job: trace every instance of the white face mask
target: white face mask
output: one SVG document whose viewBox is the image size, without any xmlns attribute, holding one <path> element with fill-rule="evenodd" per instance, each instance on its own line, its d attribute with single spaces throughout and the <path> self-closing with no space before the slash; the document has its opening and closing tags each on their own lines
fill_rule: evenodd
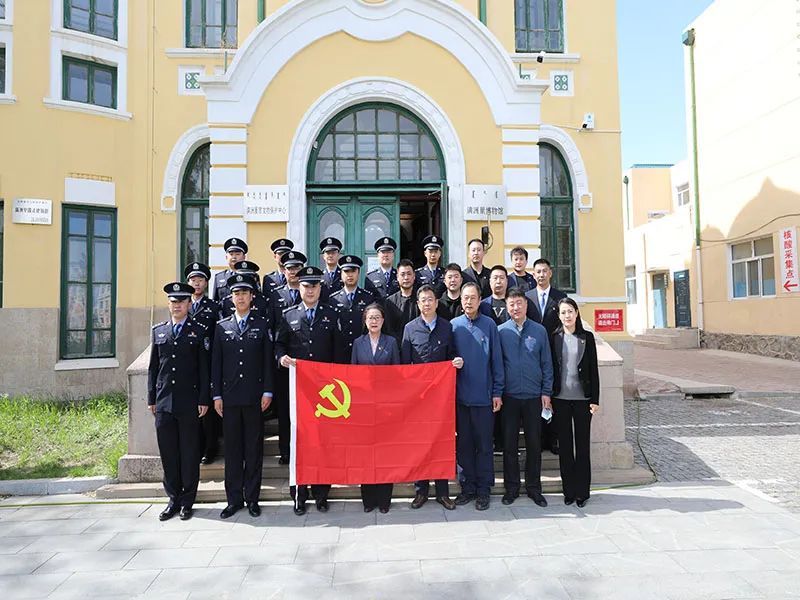
<svg viewBox="0 0 800 600">
<path fill-rule="evenodd" d="M 541 412 L 541 417 L 549 423 L 552 419 L 553 414 L 551 409 L 549 408 L 543 408 Z"/>
</svg>

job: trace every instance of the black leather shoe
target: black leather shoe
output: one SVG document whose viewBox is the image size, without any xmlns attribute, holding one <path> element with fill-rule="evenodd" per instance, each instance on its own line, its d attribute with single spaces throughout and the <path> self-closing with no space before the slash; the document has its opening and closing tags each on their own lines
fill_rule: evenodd
<svg viewBox="0 0 800 600">
<path fill-rule="evenodd" d="M 159 515 L 159 521 L 165 521 L 170 519 L 178 513 L 180 509 L 178 506 L 170 502 L 167 506 Z"/>
<path fill-rule="evenodd" d="M 261 508 L 257 502 L 249 502 L 247 506 L 249 514 L 253 517 L 259 517 L 261 514 Z"/>
<path fill-rule="evenodd" d="M 479 496 L 475 502 L 475 506 L 476 510 L 483 511 L 488 509 L 490 504 L 490 500 L 489 496 Z"/>
<path fill-rule="evenodd" d="M 436 502 L 443 506 L 447 510 L 455 510 L 456 506 L 455 502 L 448 496 L 442 496 L 436 498 Z"/>
<path fill-rule="evenodd" d="M 385 514 L 389 512 L 390 508 L 391 507 L 385 506 L 387 507 L 381 507 L 380 506 L 379 511 L 381 514 Z"/>
<path fill-rule="evenodd" d="M 529 492 L 528 497 L 536 504 L 541 507 L 546 507 L 548 504 L 546 498 L 539 492 Z"/>
<path fill-rule="evenodd" d="M 301 516 L 306 514 L 307 510 L 305 504 L 305 502 L 303 502 L 293 508 L 293 511 L 296 516 Z"/>
<path fill-rule="evenodd" d="M 456 496 L 455 500 L 455 504 L 459 506 L 465 505 L 475 500 L 476 496 L 475 494 L 469 494 L 461 493 Z"/>
<path fill-rule="evenodd" d="M 417 494 L 413 500 L 411 504 L 411 509 L 418 509 L 422 507 L 428 500 L 428 496 L 421 494 Z"/>
<path fill-rule="evenodd" d="M 279 457 L 278 464 L 281 465 L 288 465 L 289 463 L 289 457 L 286 455 L 282 455 Z"/>
<path fill-rule="evenodd" d="M 201 464 L 204 465 L 209 465 L 213 463 L 216 457 L 216 453 L 214 452 L 206 452 L 201 459 Z"/>
<path fill-rule="evenodd" d="M 518 494 L 513 494 L 508 493 L 504 494 L 501 501 L 503 505 L 512 505 L 518 496 Z"/>
<path fill-rule="evenodd" d="M 579 498 L 581 499 L 576 499 L 576 506 L 579 508 L 583 508 L 586 504 L 588 500 L 588 498 Z"/>
<path fill-rule="evenodd" d="M 193 515 L 193 509 L 190 507 L 182 507 L 180 510 L 179 516 L 180 520 L 185 521 L 191 519 Z"/>
<path fill-rule="evenodd" d="M 564 504 L 566 505 L 570 505 L 574 503 L 574 498 L 569 497 L 565 497 L 564 500 Z"/>
<path fill-rule="evenodd" d="M 317 510 L 322 513 L 324 513 L 328 512 L 329 508 L 328 502 L 327 499 L 320 499 L 315 501 Z"/>
<path fill-rule="evenodd" d="M 558 455 L 559 453 L 559 446 L 556 442 L 556 444 L 553 444 L 550 448 L 551 453 L 555 455 Z"/>
<path fill-rule="evenodd" d="M 365 513 L 370 513 L 374 511 L 376 507 L 372 506 L 364 506 L 363 509 Z"/>
<path fill-rule="evenodd" d="M 226 508 L 221 511 L 220 516 L 221 519 L 227 519 L 233 516 L 237 512 L 241 509 L 244 508 L 244 504 L 236 504 L 234 505 L 230 505 L 226 506 Z"/>
</svg>

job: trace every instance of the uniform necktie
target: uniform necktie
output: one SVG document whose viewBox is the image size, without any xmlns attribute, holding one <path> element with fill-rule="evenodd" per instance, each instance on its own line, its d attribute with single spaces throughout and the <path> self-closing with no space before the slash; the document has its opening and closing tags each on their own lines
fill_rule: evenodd
<svg viewBox="0 0 800 600">
<path fill-rule="evenodd" d="M 286 279 L 285 275 L 281 274 L 280 275 L 280 281 L 281 285 L 286 285 Z"/>
<path fill-rule="evenodd" d="M 351 306 L 352 306 L 354 299 L 354 297 L 355 293 L 353 292 L 347 294 L 348 302 Z"/>
<path fill-rule="evenodd" d="M 310 308 L 306 309 L 306 317 L 309 325 L 313 324 L 314 316 L 314 310 L 313 308 Z"/>
<path fill-rule="evenodd" d="M 291 288 L 290 292 L 292 304 L 296 304 L 298 300 L 299 291 Z"/>
<path fill-rule="evenodd" d="M 200 301 L 196 301 L 192 303 L 191 313 L 195 315 L 197 311 L 200 303 L 198 302 Z"/>
<path fill-rule="evenodd" d="M 174 325 L 173 326 L 173 335 L 176 339 L 178 337 L 181 331 L 182 327 L 182 323 L 178 323 Z"/>
<path fill-rule="evenodd" d="M 546 303 L 546 292 L 542 292 L 541 294 L 540 305 L 540 310 L 542 317 L 544 316 Z"/>
<path fill-rule="evenodd" d="M 246 327 L 246 318 L 244 318 L 239 321 L 239 329 L 240 333 L 244 332 L 244 331 Z"/>
<path fill-rule="evenodd" d="M 391 275 L 390 271 L 386 271 L 385 274 L 385 278 L 386 286 L 388 287 L 390 283 L 390 275 Z"/>
</svg>

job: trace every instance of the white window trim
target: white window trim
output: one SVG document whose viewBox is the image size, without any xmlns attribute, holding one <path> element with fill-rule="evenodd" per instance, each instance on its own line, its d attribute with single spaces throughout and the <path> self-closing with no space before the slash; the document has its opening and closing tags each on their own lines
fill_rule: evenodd
<svg viewBox="0 0 800 600">
<path fill-rule="evenodd" d="M 54 371 L 61 371 L 84 370 L 98 369 L 119 368 L 119 361 L 115 358 L 87 358 L 85 359 L 71 359 L 59 360 L 54 367 Z"/>
<path fill-rule="evenodd" d="M 758 260 L 759 282 L 760 292 L 763 291 L 763 276 L 762 263 L 763 259 L 772 258 L 774 265 L 775 257 L 774 237 L 770 235 L 752 239 L 739 241 L 728 245 L 728 272 L 729 294 L 729 300 L 734 301 L 743 301 L 766 298 L 777 298 L 778 278 L 775 278 L 776 291 L 775 294 L 767 294 L 749 295 L 749 293 L 744 296 L 738 297 L 734 296 L 734 289 L 733 268 L 734 264 L 745 263 L 754 260 Z M 773 250 L 772 254 L 756 256 L 754 252 L 754 242 L 762 239 L 768 239 L 772 242 Z M 749 242 L 751 249 L 751 255 L 747 258 L 733 260 L 733 246 L 737 245 Z M 749 285 L 747 279 L 745 284 Z"/>
<path fill-rule="evenodd" d="M 189 58 L 212 58 L 223 59 L 226 51 L 232 60 L 235 55 L 237 49 L 233 48 L 226 49 L 218 48 L 168 48 L 164 51 L 167 58 L 178 58 L 182 59 Z"/>
<path fill-rule="evenodd" d="M 636 306 L 634 305 L 638 305 L 638 289 L 637 272 L 636 265 L 626 265 L 626 271 L 628 267 L 633 267 L 634 271 L 633 276 L 628 276 L 627 273 L 625 278 L 626 290 L 626 304 Z M 631 280 L 634 285 L 634 290 L 635 302 L 630 302 L 627 295 L 627 285 Z"/>
<path fill-rule="evenodd" d="M 102 116 L 126 121 L 131 119 L 133 115 L 131 113 L 96 105 L 86 103 L 69 101 L 58 98 L 43 98 L 43 102 L 46 107 L 88 114 Z"/>
<path fill-rule="evenodd" d="M 6 10 L 5 15 L 6 15 L 4 19 L 0 19 L 0 25 L 6 25 L 10 26 L 13 25 L 14 4 L 14 0 L 6 0 Z"/>
<path fill-rule="evenodd" d="M 5 92 L 0 95 L 0 104 L 12 104 L 17 101 L 13 93 L 13 37 L 11 29 L 3 27 L 0 31 L 0 46 L 5 47 L 6 61 Z"/>
<path fill-rule="evenodd" d="M 691 187 L 687 184 L 683 184 L 676 187 L 676 192 L 675 196 L 676 200 L 676 208 L 682 208 L 691 204 Z M 681 205 L 680 200 L 681 194 L 685 192 L 687 195 L 687 201 Z"/>
<path fill-rule="evenodd" d="M 64 28 L 63 23 L 63 10 L 64 0 L 51 0 L 51 32 L 86 40 L 92 43 L 112 47 L 126 49 L 128 44 L 128 6 L 129 0 L 117 0 L 118 5 L 117 14 L 117 40 L 80 31 Z"/>
<path fill-rule="evenodd" d="M 562 24 L 563 46 L 563 52 L 559 53 L 548 52 L 544 52 L 544 62 L 579 62 L 581 55 L 574 53 L 569 53 L 568 40 L 568 33 L 566 8 L 566 4 L 565 0 L 562 4 Z M 537 56 L 541 54 L 541 51 L 532 51 L 528 52 L 516 52 L 511 54 L 511 58 L 515 60 L 529 58 L 535 61 Z M 516 49 L 516 38 L 513 45 Z"/>
<path fill-rule="evenodd" d="M 559 53 L 545 52 L 543 56 L 543 63 L 579 63 L 581 59 L 581 55 L 577 53 Z M 530 52 L 526 53 L 520 52 L 515 52 L 510 54 L 510 58 L 515 62 L 528 63 L 538 63 L 539 52 Z"/>
</svg>

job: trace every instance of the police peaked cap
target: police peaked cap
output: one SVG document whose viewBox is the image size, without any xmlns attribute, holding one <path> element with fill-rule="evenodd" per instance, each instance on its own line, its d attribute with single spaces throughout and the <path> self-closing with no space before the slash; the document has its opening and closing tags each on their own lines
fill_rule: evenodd
<svg viewBox="0 0 800 600">
<path fill-rule="evenodd" d="M 433 235 L 429 235 L 423 239 L 422 243 L 423 249 L 428 249 L 426 248 L 433 247 L 439 249 L 443 248 L 444 241 L 441 236 Z"/>
<path fill-rule="evenodd" d="M 191 297 L 194 292 L 194 288 L 189 284 L 182 282 L 172 282 L 165 285 L 163 289 L 170 299 L 176 299 L 183 300 Z"/>
<path fill-rule="evenodd" d="M 184 270 L 184 275 L 187 280 L 193 277 L 198 276 L 203 276 L 208 280 L 211 276 L 211 272 L 209 266 L 205 264 L 197 262 L 187 264 Z"/>
<path fill-rule="evenodd" d="M 323 276 L 322 270 L 313 266 L 309 266 L 302 269 L 298 274 L 298 278 L 301 283 L 309 283 L 314 284 L 321 283 Z"/>
<path fill-rule="evenodd" d="M 392 250 L 393 251 L 397 249 L 397 242 L 393 239 L 389 237 L 383 237 L 376 240 L 374 245 L 374 249 L 379 252 L 383 251 Z"/>
<path fill-rule="evenodd" d="M 227 279 L 226 283 L 231 292 L 237 289 L 244 289 L 257 290 L 257 283 L 252 275 L 245 273 L 239 273 L 232 275 Z"/>
<path fill-rule="evenodd" d="M 239 261 L 234 264 L 234 270 L 238 272 L 245 273 L 257 273 L 259 270 L 259 265 L 251 261 L 247 260 L 242 260 L 244 261 Z"/>
<path fill-rule="evenodd" d="M 363 262 L 361 258 L 357 256 L 351 255 L 344 255 L 338 260 L 338 264 L 340 268 L 345 269 L 361 268 L 363 266 Z"/>
<path fill-rule="evenodd" d="M 236 251 L 240 251 L 246 254 L 248 251 L 248 247 L 245 241 L 238 238 L 231 238 L 227 240 L 223 244 L 225 252 Z"/>
<path fill-rule="evenodd" d="M 286 252 L 294 248 L 294 243 L 288 239 L 283 238 L 274 241 L 270 247 L 273 252 L 277 252 L 279 253 Z"/>
<path fill-rule="evenodd" d="M 288 251 L 281 256 L 280 261 L 281 266 L 286 267 L 292 266 L 303 265 L 307 262 L 307 257 L 303 253 L 296 251 Z"/>
<path fill-rule="evenodd" d="M 320 251 L 324 253 L 331 250 L 337 250 L 341 251 L 343 245 L 341 241 L 334 237 L 326 237 L 319 243 Z"/>
</svg>

